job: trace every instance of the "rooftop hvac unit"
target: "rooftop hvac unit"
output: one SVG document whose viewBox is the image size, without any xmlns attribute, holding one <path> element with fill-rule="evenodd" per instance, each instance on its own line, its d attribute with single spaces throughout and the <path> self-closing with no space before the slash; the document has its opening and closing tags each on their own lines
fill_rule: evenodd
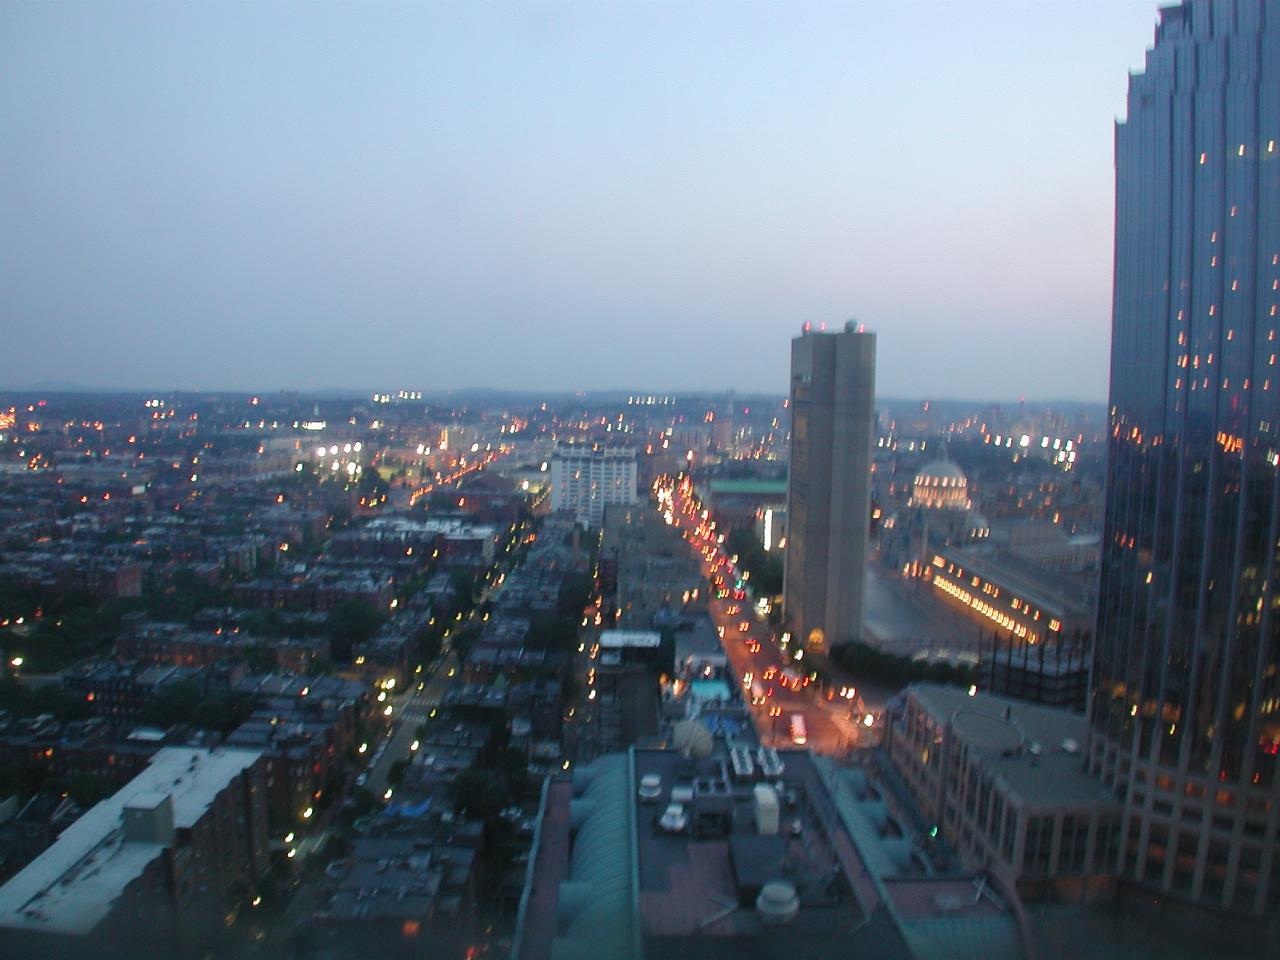
<svg viewBox="0 0 1280 960">
<path fill-rule="evenodd" d="M 789 922 L 798 914 L 799 902 L 795 886 L 788 881 L 776 880 L 765 884 L 756 900 L 756 909 L 762 921 L 767 924 L 784 924 Z"/>
<path fill-rule="evenodd" d="M 779 830 L 779 803 L 777 793 L 772 786 L 765 784 L 757 784 L 753 790 L 753 805 L 755 821 L 758 833 L 764 836 L 776 835 Z"/>
</svg>

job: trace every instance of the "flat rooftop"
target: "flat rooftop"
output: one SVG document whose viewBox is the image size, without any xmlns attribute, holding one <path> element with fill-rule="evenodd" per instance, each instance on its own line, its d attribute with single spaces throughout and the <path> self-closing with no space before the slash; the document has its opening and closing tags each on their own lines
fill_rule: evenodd
<svg viewBox="0 0 1280 960">
<path fill-rule="evenodd" d="M 746 479 L 715 479 L 709 483 L 710 494 L 772 497 L 786 497 L 789 482 L 785 479 L 762 479 L 748 478 Z"/>
<path fill-rule="evenodd" d="M 955 736 L 980 755 L 985 766 L 1003 780 L 1028 807 L 1060 807 L 1066 805 L 1087 805 L 1099 802 L 1115 802 L 1115 797 L 1087 772 L 1083 751 L 1088 735 L 1087 718 L 1064 708 L 1048 707 L 985 693 L 969 696 L 965 689 L 931 684 L 909 686 L 907 693 L 943 725 L 950 723 Z"/>
<path fill-rule="evenodd" d="M 517 960 L 626 960 L 681 958 L 696 960 L 855 956 L 936 960 L 1009 960 L 1023 956 L 1015 913 L 979 875 L 936 872 L 914 837 L 886 808 L 881 794 L 861 767 L 838 767 L 803 750 L 778 751 L 782 769 L 765 778 L 759 768 L 734 771 L 727 742 L 716 738 L 710 755 L 695 762 L 670 749 L 639 749 L 603 756 L 568 780 L 551 780 L 533 854 L 513 957 Z M 800 907 L 790 922 L 765 923 L 754 906 L 760 887 L 778 879 L 794 885 Z M 779 831 L 762 834 L 757 829 L 754 790 L 760 783 L 772 786 L 778 795 Z M 657 825 L 677 790 L 689 819 L 682 833 L 666 833 Z M 637 789 L 645 777 L 660 779 L 656 800 L 641 800 Z"/>
<path fill-rule="evenodd" d="M 656 829 L 656 821 L 669 803 L 672 788 L 691 787 L 696 780 L 719 776 L 719 765 L 728 758 L 722 750 L 695 766 L 674 751 L 635 751 L 636 779 L 652 773 L 662 777 L 662 795 L 656 803 L 640 804 L 636 824 L 639 867 L 639 907 L 649 955 L 657 957 L 723 957 L 730 949 L 735 957 L 776 957 L 795 949 L 811 956 L 864 955 L 889 958 L 909 956 L 905 942 L 891 923 L 865 923 L 876 911 L 878 899 L 865 866 L 835 816 L 817 770 L 806 751 L 781 751 L 782 775 L 767 782 L 782 785 L 779 834 L 759 836 L 754 821 L 753 786 L 762 780 L 738 780 L 726 799 L 732 810 L 732 828 L 724 838 L 693 840 L 689 834 L 669 835 Z M 785 879 L 796 885 L 801 910 L 792 922 L 778 926 L 765 924 L 754 910 L 754 895 L 743 902 L 739 887 L 748 878 L 753 889 L 758 881 Z"/>
<path fill-rule="evenodd" d="M 1092 611 L 1094 602 L 1089 578 L 1058 571 L 1041 570 L 1024 559 L 988 548 L 968 548 L 946 547 L 938 551 L 945 559 L 965 568 L 965 576 L 977 574 L 987 580 L 1000 584 L 1044 610 L 1056 610 L 1069 617 L 1085 617 Z"/>
<path fill-rule="evenodd" d="M 172 797 L 175 829 L 189 828 L 202 818 L 219 793 L 238 775 L 261 757 L 260 751 L 170 747 L 159 750 L 147 768 L 114 795 L 96 805 L 69 827 L 49 849 L 0 888 L 0 926 L 34 931 L 74 935 L 88 934 L 106 917 L 126 887 L 166 848 L 163 844 L 125 841 L 123 822 L 124 807 L 136 803 L 153 803 L 157 795 Z"/>
<path fill-rule="evenodd" d="M 606 649 L 621 648 L 656 648 L 660 643 L 661 638 L 659 633 L 655 631 L 623 630 L 603 630 L 599 636 L 599 643 L 601 647 Z"/>
</svg>

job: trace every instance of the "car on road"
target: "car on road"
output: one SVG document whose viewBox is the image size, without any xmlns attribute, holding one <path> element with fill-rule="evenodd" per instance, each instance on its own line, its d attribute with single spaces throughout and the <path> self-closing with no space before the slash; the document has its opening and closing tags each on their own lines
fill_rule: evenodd
<svg viewBox="0 0 1280 960">
<path fill-rule="evenodd" d="M 804 718 L 802 714 L 792 714 L 789 723 L 789 728 L 792 741 L 798 746 L 804 746 L 807 742 L 807 730 Z"/>
<path fill-rule="evenodd" d="M 358 787 L 363 787 L 367 783 L 368 777 L 368 772 L 361 772 L 357 777 L 354 784 Z"/>
</svg>

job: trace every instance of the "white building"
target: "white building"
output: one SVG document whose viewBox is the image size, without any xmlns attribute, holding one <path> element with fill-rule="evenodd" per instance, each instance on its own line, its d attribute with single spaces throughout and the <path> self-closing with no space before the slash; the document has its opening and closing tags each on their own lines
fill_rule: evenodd
<svg viewBox="0 0 1280 960">
<path fill-rule="evenodd" d="M 578 523 L 586 527 L 599 528 L 602 524 L 605 505 L 634 505 L 637 501 L 637 470 L 636 451 L 632 448 L 561 444 L 556 447 L 551 462 L 552 510 L 568 510 L 573 512 Z"/>
</svg>

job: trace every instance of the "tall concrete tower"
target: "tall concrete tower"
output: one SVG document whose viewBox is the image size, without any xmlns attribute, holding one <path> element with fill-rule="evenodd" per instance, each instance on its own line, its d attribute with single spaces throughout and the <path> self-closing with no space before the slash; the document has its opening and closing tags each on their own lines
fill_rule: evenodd
<svg viewBox="0 0 1280 960">
<path fill-rule="evenodd" d="M 874 414 L 875 334 L 863 332 L 851 321 L 842 333 L 815 333 L 807 329 L 792 341 L 790 401 L 792 432 L 788 494 L 788 525 L 784 585 L 784 616 L 794 637 L 816 652 L 861 638 L 870 516 L 870 475 L 875 418 Z"/>
</svg>

